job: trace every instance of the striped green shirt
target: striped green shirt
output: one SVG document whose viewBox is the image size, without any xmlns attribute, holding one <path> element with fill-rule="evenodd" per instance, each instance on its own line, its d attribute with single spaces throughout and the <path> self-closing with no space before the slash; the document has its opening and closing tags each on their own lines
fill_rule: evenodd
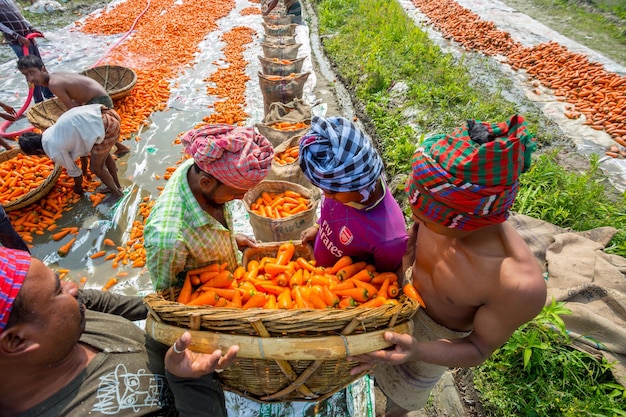
<svg viewBox="0 0 626 417">
<path fill-rule="evenodd" d="M 152 209 L 144 230 L 144 243 L 147 254 L 147 265 L 153 285 L 156 291 L 182 285 L 182 272 L 216 262 L 222 263 L 227 262 L 231 271 L 235 269 L 241 256 L 233 233 L 232 202 L 224 204 L 224 212 L 228 229 L 202 209 L 192 193 L 187 180 L 187 173 L 193 163 L 192 158 L 181 165 L 172 175 Z"/>
</svg>

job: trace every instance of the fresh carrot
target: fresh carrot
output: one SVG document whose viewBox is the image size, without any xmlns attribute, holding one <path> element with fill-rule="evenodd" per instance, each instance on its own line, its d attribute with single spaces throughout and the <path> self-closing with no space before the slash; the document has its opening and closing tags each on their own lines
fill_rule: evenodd
<svg viewBox="0 0 626 417">
<path fill-rule="evenodd" d="M 424 308 L 426 308 L 426 305 L 423 299 L 415 287 L 412 283 L 408 283 L 403 286 L 403 293 L 405 294 L 409 297 L 414 299 Z"/>
<path fill-rule="evenodd" d="M 375 308 L 380 306 L 384 304 L 387 300 L 387 297 L 377 296 L 364 303 L 359 304 L 358 307 L 371 308 Z"/>
<path fill-rule="evenodd" d="M 364 261 L 360 261 L 349 265 L 342 268 L 338 270 L 336 274 L 338 278 L 342 281 L 349 278 L 364 268 L 368 264 Z"/>
<path fill-rule="evenodd" d="M 257 308 L 261 308 L 266 304 L 267 300 L 267 296 L 264 294 L 260 293 L 256 293 L 247 301 L 242 305 L 242 309 Z"/>
<path fill-rule="evenodd" d="M 353 262 L 352 258 L 349 256 L 342 256 L 342 257 L 338 259 L 332 267 L 328 268 L 326 268 L 326 271 L 332 274 L 336 274 L 339 270 L 347 266 L 352 264 Z"/>
<path fill-rule="evenodd" d="M 76 237 L 73 237 L 65 244 L 60 247 L 59 247 L 57 251 L 60 256 L 66 256 L 69 252 L 72 246 L 75 242 L 76 241 Z"/>
<path fill-rule="evenodd" d="M 183 304 L 187 304 L 191 299 L 191 295 L 193 291 L 189 273 L 188 271 L 183 282 L 183 285 L 180 291 L 176 301 L 179 303 Z"/>
<path fill-rule="evenodd" d="M 91 259 L 95 259 L 103 256 L 106 255 L 106 251 L 103 250 L 101 251 L 96 252 L 91 255 L 90 256 Z"/>
<path fill-rule="evenodd" d="M 192 306 L 196 306 L 209 305 L 213 306 L 218 302 L 219 296 L 213 291 L 205 291 L 199 295 L 191 301 L 186 304 Z"/>
</svg>

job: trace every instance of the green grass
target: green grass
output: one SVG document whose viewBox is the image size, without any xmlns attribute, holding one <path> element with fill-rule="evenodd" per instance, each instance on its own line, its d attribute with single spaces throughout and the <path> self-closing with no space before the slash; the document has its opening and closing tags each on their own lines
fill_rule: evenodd
<svg viewBox="0 0 626 417">
<path fill-rule="evenodd" d="M 395 179 L 408 175 L 410 158 L 418 141 L 434 133 L 445 133 L 470 118 L 491 121 L 504 120 L 517 111 L 527 117 L 530 131 L 535 135 L 542 150 L 536 157 L 530 170 L 521 177 L 519 194 L 513 210 L 576 230 L 586 230 L 601 226 L 618 227 L 618 233 L 607 251 L 626 256 L 626 213 L 623 196 L 617 198 L 607 191 L 607 180 L 599 169 L 597 157 L 591 158 L 584 172 L 570 171 L 559 164 L 557 144 L 567 142 L 532 104 L 519 97 L 511 101 L 505 99 L 509 81 L 495 71 L 488 86 L 476 80 L 466 63 L 481 61 L 472 54 L 456 58 L 444 53 L 417 28 L 395 1 L 377 0 L 314 0 L 325 52 L 334 64 L 339 77 L 354 93 L 364 112 L 360 117 L 370 127 L 385 161 L 388 174 Z M 559 316 L 568 312 L 559 304 L 545 308 L 539 317 L 516 331 L 509 342 L 502 347 L 483 365 L 476 368 L 475 374 L 480 393 L 490 416 L 582 416 L 626 415 L 626 397 L 623 387 L 614 381 L 608 364 L 571 348 Z M 394 194 L 407 207 L 402 192 Z M 486 59 L 483 66 L 490 67 Z"/>
</svg>

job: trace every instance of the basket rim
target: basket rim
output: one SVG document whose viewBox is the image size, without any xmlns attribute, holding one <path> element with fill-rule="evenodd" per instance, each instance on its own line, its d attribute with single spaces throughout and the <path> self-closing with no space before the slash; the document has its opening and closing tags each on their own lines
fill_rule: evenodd
<svg viewBox="0 0 626 417">
<path fill-rule="evenodd" d="M 38 187 L 31 190 L 23 196 L 4 205 L 3 206 L 5 212 L 9 212 L 15 210 L 25 207 L 39 200 L 49 193 L 56 183 L 62 172 L 62 167 L 54 162 L 54 169 L 50 174 Z M 0 162 L 4 162 L 24 152 L 19 148 L 12 148 L 6 152 L 16 150 L 15 154 L 8 158 Z M 0 155 L 4 155 L 5 153 L 0 154 Z"/>
<path fill-rule="evenodd" d="M 82 75 L 89 76 L 88 73 L 92 72 L 96 72 L 100 68 L 112 69 L 118 69 L 129 72 L 132 75 L 128 85 L 115 89 L 107 90 L 107 92 L 112 99 L 120 98 L 124 95 L 119 95 L 121 94 L 129 92 L 136 84 L 138 78 L 136 72 L 131 68 L 126 66 L 106 64 L 107 65 L 98 65 L 100 66 L 90 68 L 79 73 Z"/>
<path fill-rule="evenodd" d="M 410 319 L 396 325 L 359 334 L 310 337 L 266 337 L 232 334 L 202 330 L 192 330 L 162 322 L 149 313 L 145 327 L 146 331 L 153 339 L 170 346 L 186 331 L 190 332 L 192 336 L 192 342 L 189 347 L 194 352 L 211 353 L 216 350 L 228 351 L 229 346 L 239 345 L 238 359 L 287 360 L 339 360 L 350 356 L 363 354 L 387 348 L 393 345 L 383 339 L 384 332 L 389 331 L 411 334 L 413 330 L 413 321 Z"/>
</svg>

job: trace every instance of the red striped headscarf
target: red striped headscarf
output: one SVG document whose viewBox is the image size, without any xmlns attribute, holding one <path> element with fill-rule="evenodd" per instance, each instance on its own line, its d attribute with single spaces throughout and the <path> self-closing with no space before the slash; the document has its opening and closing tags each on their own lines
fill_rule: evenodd
<svg viewBox="0 0 626 417">
<path fill-rule="evenodd" d="M 31 256 L 29 252 L 4 247 L 0 247 L 0 332 L 2 332 L 6 326 L 16 297 L 28 272 L 31 261 Z"/>
<path fill-rule="evenodd" d="M 519 188 L 518 176 L 529 168 L 536 144 L 527 130 L 527 126 L 522 116 L 514 115 L 509 121 L 491 124 L 474 120 L 468 121 L 466 125 L 456 129 L 449 135 L 436 135 L 424 141 L 420 148 L 414 155 L 412 161 L 412 174 L 407 181 L 405 189 L 412 206 L 428 218 L 449 228 L 471 231 L 484 226 L 503 222 L 507 219 Z"/>
<path fill-rule="evenodd" d="M 273 147 L 267 138 L 255 132 L 255 128 L 224 124 L 213 124 L 203 126 L 185 133 L 181 139 L 186 153 L 193 157 L 195 163 L 204 171 L 210 174 L 218 180 L 229 187 L 241 190 L 246 190 L 252 188 L 265 178 L 270 168 L 273 157 Z"/>
</svg>

